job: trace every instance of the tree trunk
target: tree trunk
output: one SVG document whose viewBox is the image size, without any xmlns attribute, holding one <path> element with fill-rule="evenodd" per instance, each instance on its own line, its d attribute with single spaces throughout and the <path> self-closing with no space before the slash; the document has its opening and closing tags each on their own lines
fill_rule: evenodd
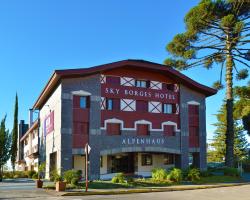
<svg viewBox="0 0 250 200">
<path fill-rule="evenodd" d="M 233 167 L 234 163 L 234 129 L 233 110 L 233 60 L 232 56 L 229 50 L 229 52 L 226 59 L 226 110 L 227 114 L 226 119 L 227 123 L 226 132 L 226 150 L 225 163 L 227 167 Z"/>
</svg>

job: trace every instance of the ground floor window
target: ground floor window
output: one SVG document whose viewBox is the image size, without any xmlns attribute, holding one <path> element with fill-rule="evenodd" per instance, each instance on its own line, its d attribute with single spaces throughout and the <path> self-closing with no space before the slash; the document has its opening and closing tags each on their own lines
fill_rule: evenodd
<svg viewBox="0 0 250 200">
<path fill-rule="evenodd" d="M 169 165 L 174 164 L 174 155 L 172 154 L 164 154 L 164 165 Z"/>
<path fill-rule="evenodd" d="M 142 162 L 141 165 L 144 166 L 149 166 L 153 164 L 152 154 L 142 154 L 141 161 Z"/>
</svg>

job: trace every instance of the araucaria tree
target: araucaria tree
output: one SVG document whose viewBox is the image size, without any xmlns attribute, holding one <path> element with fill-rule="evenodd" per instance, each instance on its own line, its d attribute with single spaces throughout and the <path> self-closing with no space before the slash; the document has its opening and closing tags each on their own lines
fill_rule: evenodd
<svg viewBox="0 0 250 200">
<path fill-rule="evenodd" d="M 15 165 L 17 153 L 17 148 L 18 132 L 18 97 L 16 93 L 15 101 L 14 114 L 14 118 L 12 134 L 12 138 L 11 153 L 11 161 L 13 172 L 15 169 Z"/>
<path fill-rule="evenodd" d="M 2 181 L 2 175 L 3 167 L 6 163 L 10 157 L 11 139 L 11 137 L 8 130 L 6 130 L 5 123 L 6 119 L 6 115 L 2 120 L 0 124 L 0 181 Z"/>
<path fill-rule="evenodd" d="M 180 70 L 184 70 L 201 65 L 208 69 L 214 65 L 219 66 L 221 71 L 219 80 L 213 84 L 216 89 L 222 89 L 223 87 L 222 79 L 223 71 L 225 68 L 226 96 L 227 125 L 226 130 L 226 165 L 230 167 L 233 166 L 234 154 L 234 138 L 233 101 L 233 72 L 236 73 L 236 80 L 245 79 L 248 75 L 248 68 L 250 68 L 249 60 L 250 60 L 249 40 L 250 32 L 250 1 L 246 0 L 202 0 L 199 4 L 190 10 L 185 16 L 186 32 L 176 35 L 173 39 L 167 46 L 167 51 L 173 56 L 165 60 L 165 64 L 169 66 L 174 67 Z"/>
</svg>

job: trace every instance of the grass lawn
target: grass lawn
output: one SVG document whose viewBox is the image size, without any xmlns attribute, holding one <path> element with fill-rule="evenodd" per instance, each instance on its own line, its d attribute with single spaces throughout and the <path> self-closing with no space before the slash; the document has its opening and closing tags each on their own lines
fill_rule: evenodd
<svg viewBox="0 0 250 200">
<path fill-rule="evenodd" d="M 209 176 L 207 177 L 201 177 L 201 179 L 197 181 L 193 182 L 196 184 L 202 184 L 217 183 L 225 183 L 240 182 L 242 180 L 241 177 L 225 176 Z"/>
</svg>

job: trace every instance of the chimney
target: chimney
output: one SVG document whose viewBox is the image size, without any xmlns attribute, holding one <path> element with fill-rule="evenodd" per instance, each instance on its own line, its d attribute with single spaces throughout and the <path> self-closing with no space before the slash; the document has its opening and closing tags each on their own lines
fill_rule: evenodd
<svg viewBox="0 0 250 200">
<path fill-rule="evenodd" d="M 32 126 L 33 122 L 33 109 L 29 109 L 29 128 Z"/>
</svg>

